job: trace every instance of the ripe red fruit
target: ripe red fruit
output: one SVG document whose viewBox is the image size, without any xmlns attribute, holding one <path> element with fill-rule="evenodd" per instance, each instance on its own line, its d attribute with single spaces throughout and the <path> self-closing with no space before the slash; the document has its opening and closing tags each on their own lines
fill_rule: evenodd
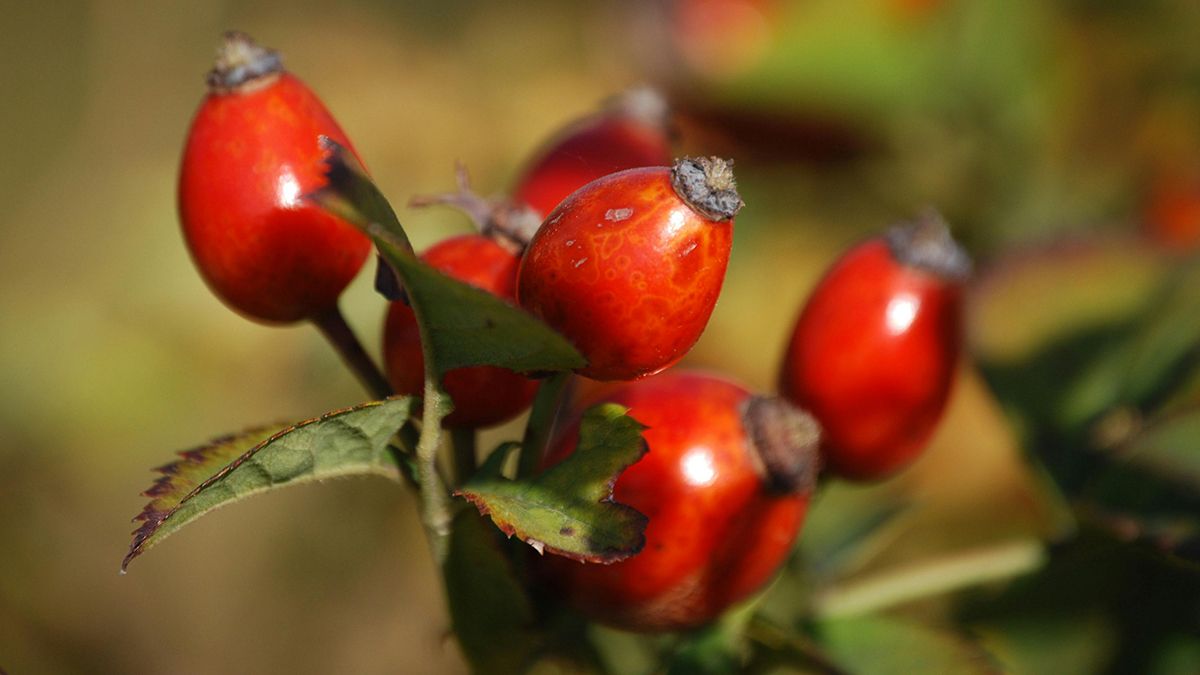
<svg viewBox="0 0 1200 675">
<path fill-rule="evenodd" d="M 625 629 L 643 631 L 681 630 L 706 624 L 768 582 L 787 557 L 803 522 L 817 471 L 815 451 L 819 430 L 813 418 L 777 398 L 752 397 L 746 389 L 728 380 L 708 374 L 676 371 L 614 388 L 602 398 L 628 407 L 630 415 L 649 427 L 643 434 L 650 451 L 616 479 L 613 498 L 649 516 L 643 550 L 634 556 L 609 565 L 583 564 L 554 555 L 537 560 L 538 571 L 570 604 L 589 617 Z M 572 453 L 578 441 L 578 420 L 553 445 L 544 463 L 551 466 Z"/>
<path fill-rule="evenodd" d="M 446 427 L 472 428 L 491 426 L 512 418 L 529 406 L 539 384 L 510 370 L 491 366 L 474 366 L 447 371 L 442 384 L 455 404 L 455 410 L 442 421 Z M 507 301 L 514 302 L 516 277 L 519 261 L 512 249 L 482 235 L 472 234 L 449 238 L 428 249 L 421 257 L 425 262 L 451 277 L 489 292 Z M 402 302 L 392 302 L 385 323 L 383 342 L 384 357 L 389 378 L 397 393 L 422 396 L 424 379 L 424 364 L 418 327 L 412 310 Z"/>
<path fill-rule="evenodd" d="M 557 134 L 534 158 L 523 171 L 513 192 L 514 200 L 531 208 L 541 217 L 548 213 L 571 193 L 594 180 L 618 171 L 632 168 L 669 165 L 671 161 L 671 133 L 666 102 L 658 92 L 648 88 L 636 88 L 625 92 L 595 115 L 576 121 Z"/>
<path fill-rule="evenodd" d="M 318 98 L 299 80 L 284 70 L 276 53 L 258 46 L 247 35 L 230 32 L 208 77 L 209 91 L 193 120 L 184 151 L 178 193 L 180 219 L 191 255 L 208 285 L 228 305 L 248 317 L 266 322 L 290 322 L 306 319 L 336 306 L 339 295 L 360 269 L 371 247 L 367 237 L 302 197 L 324 184 L 319 136 L 325 135 L 350 148 L 348 139 Z"/>
<path fill-rule="evenodd" d="M 518 276 L 519 303 L 566 336 L 590 362 L 579 373 L 599 380 L 630 380 L 658 372 L 677 362 L 695 343 L 708 321 L 722 285 L 732 242 L 733 217 L 742 206 L 729 163 L 716 158 L 678 160 L 672 168 L 660 167 L 633 169 L 606 176 L 576 191 L 551 212 L 527 248 Z"/>
<path fill-rule="evenodd" d="M 1190 253 L 1200 247 L 1200 169 L 1165 174 L 1155 182 L 1150 191 L 1144 210 L 1144 230 L 1152 241 L 1167 250 L 1182 253 Z"/>
<path fill-rule="evenodd" d="M 823 427 L 822 456 L 828 471 L 852 480 L 879 480 L 912 462 L 926 444 L 940 418 L 949 394 L 962 345 L 962 287 L 972 264 L 936 214 L 928 214 L 916 222 L 892 227 L 884 236 L 872 238 L 846 252 L 818 284 L 798 318 L 788 346 L 780 378 L 781 394 L 813 413 Z"/>
</svg>

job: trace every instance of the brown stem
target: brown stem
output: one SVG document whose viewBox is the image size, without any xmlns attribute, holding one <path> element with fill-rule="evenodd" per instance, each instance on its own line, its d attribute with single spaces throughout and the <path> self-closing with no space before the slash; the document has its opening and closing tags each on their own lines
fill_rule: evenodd
<svg viewBox="0 0 1200 675">
<path fill-rule="evenodd" d="M 346 365 L 352 370 L 366 389 L 377 399 L 382 399 L 392 395 L 393 391 L 389 382 L 368 354 L 346 321 L 338 306 L 334 306 L 313 316 L 310 320 L 337 351 Z"/>
</svg>

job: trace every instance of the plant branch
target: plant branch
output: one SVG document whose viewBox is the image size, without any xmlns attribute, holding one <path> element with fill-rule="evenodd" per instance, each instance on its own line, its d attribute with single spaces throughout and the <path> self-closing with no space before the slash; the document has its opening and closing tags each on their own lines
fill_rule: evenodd
<svg viewBox="0 0 1200 675">
<path fill-rule="evenodd" d="M 1022 540 L 964 552 L 940 559 L 920 563 L 889 571 L 858 581 L 829 587 L 816 593 L 813 603 L 814 613 L 824 618 L 862 615 L 917 599 L 943 594 L 984 583 L 1008 578 L 1035 570 L 1045 561 L 1045 554 L 1042 543 L 1032 540 Z"/>
<path fill-rule="evenodd" d="M 568 370 L 556 373 L 541 383 L 534 400 L 522 443 L 521 453 L 519 459 L 517 477 L 524 478 L 533 475 L 537 470 L 553 431 L 553 425 L 558 416 L 563 400 L 561 395 L 572 375 Z"/>
<path fill-rule="evenodd" d="M 435 378 L 426 377 L 422 428 L 417 446 L 417 480 L 420 485 L 421 505 L 421 518 L 434 559 L 439 566 L 445 561 L 452 516 L 446 485 L 437 466 L 438 453 L 441 443 L 441 420 L 445 415 L 448 402 L 436 384 Z"/>
<path fill-rule="evenodd" d="M 390 383 L 368 354 L 346 321 L 338 306 L 335 305 L 329 309 L 312 316 L 310 320 L 340 355 L 343 361 L 355 374 L 365 388 L 377 399 L 385 399 L 393 393 Z"/>
</svg>

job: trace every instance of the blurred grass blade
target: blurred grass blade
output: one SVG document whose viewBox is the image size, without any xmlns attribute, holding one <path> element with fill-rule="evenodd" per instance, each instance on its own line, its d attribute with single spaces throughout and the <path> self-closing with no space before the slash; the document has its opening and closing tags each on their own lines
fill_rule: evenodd
<svg viewBox="0 0 1200 675">
<path fill-rule="evenodd" d="M 350 153 L 332 141 L 324 144 L 330 153 L 327 160 L 328 185 L 308 196 L 317 203 L 354 224 L 373 238 L 380 252 L 399 277 L 419 323 L 427 355 L 438 377 L 455 368 L 474 365 L 493 365 L 520 372 L 572 370 L 587 363 L 567 340 L 531 315 L 486 292 L 453 279 L 421 262 L 413 253 L 407 238 L 392 209 Z"/>
<path fill-rule="evenodd" d="M 479 472 L 456 493 L 472 502 L 484 515 L 490 515 L 498 527 L 508 535 L 514 535 L 538 549 L 586 562 L 614 562 L 636 554 L 645 543 L 644 530 L 648 520 L 642 513 L 612 500 L 613 484 L 622 470 L 639 460 L 648 451 L 640 432 L 645 428 L 626 414 L 626 409 L 613 403 L 592 407 L 584 414 L 578 447 L 569 457 L 542 473 L 527 479 L 512 481 L 502 476 L 500 470 L 514 444 L 506 444 L 491 455 Z"/>
<path fill-rule="evenodd" d="M 397 480 L 401 480 L 401 468 L 388 446 L 390 439 L 409 417 L 411 398 L 399 397 L 331 412 L 320 417 L 289 426 L 260 428 L 218 439 L 207 445 L 181 453 L 180 459 L 157 469 L 163 475 L 143 494 L 152 499 L 134 520 L 142 523 L 134 532 L 131 546 L 121 565 L 122 573 L 134 558 L 196 518 L 218 507 L 254 494 L 288 485 L 306 483 L 328 478 L 353 475 L 378 475 Z"/>
<path fill-rule="evenodd" d="M 1046 562 L 1046 554 L 1042 542 L 1030 540 L 1019 540 L 960 552 L 884 571 L 875 575 L 820 589 L 813 599 L 814 612 L 823 617 L 844 617 L 865 615 L 908 602 L 950 593 L 981 584 L 1004 580 L 1033 572 Z"/>
</svg>

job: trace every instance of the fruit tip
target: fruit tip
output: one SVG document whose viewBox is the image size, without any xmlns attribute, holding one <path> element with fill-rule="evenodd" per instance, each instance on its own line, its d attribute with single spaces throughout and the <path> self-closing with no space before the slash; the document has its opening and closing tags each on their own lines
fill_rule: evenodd
<svg viewBox="0 0 1200 675">
<path fill-rule="evenodd" d="M 715 157 L 685 157 L 677 160 L 671 170 L 672 183 L 677 193 L 682 199 L 699 212 L 710 219 L 719 221 L 732 220 L 745 204 L 737 191 L 736 180 L 733 173 L 733 161 Z"/>
<path fill-rule="evenodd" d="M 223 44 L 218 48 L 213 67 L 206 76 L 206 82 L 212 91 L 222 93 L 247 90 L 267 83 L 275 76 L 283 71 L 282 59 L 278 52 L 260 45 L 246 33 L 238 30 L 228 30 L 223 35 Z"/>
<path fill-rule="evenodd" d="M 953 237 L 944 218 L 936 209 L 926 208 L 912 221 L 898 223 L 887 230 L 884 237 L 894 257 L 904 264 L 928 271 L 947 281 L 962 282 L 972 275 L 973 263 L 969 255 Z"/>
<path fill-rule="evenodd" d="M 797 493 L 810 495 L 815 486 L 820 466 L 818 449 L 821 436 L 821 427 L 812 415 L 777 396 L 753 396 L 744 403 L 742 414 L 743 426 L 749 436 L 751 445 L 762 465 L 768 487 L 776 492 L 784 494 Z"/>
</svg>

